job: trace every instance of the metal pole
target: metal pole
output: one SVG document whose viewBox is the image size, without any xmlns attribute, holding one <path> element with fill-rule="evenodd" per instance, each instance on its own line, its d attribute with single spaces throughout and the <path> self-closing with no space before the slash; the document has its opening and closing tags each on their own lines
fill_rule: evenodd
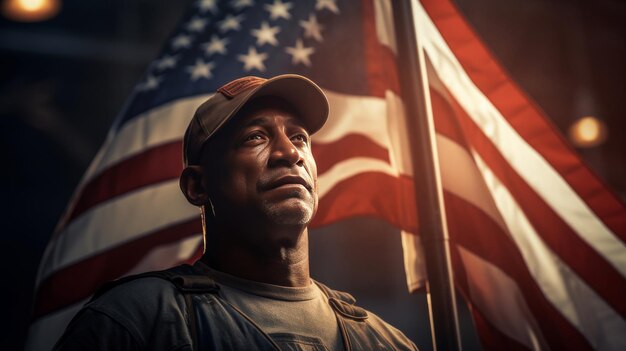
<svg viewBox="0 0 626 351">
<path fill-rule="evenodd" d="M 438 160 L 434 126 L 424 54 L 419 43 L 419 38 L 414 20 L 417 7 L 416 0 L 393 0 L 394 20 L 398 52 L 398 66 L 403 100 L 405 107 L 414 174 L 414 181 L 418 211 L 420 233 L 422 240 L 428 278 L 427 289 L 433 346 L 434 350 L 447 351 L 456 351 L 461 349 L 454 285 L 451 265 L 449 243 Z"/>
</svg>

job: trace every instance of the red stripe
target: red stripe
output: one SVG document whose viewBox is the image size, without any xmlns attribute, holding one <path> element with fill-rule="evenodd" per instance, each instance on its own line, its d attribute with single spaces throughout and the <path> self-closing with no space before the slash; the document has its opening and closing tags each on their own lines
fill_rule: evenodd
<svg viewBox="0 0 626 351">
<path fill-rule="evenodd" d="M 590 348 L 588 342 L 580 332 L 565 319 L 562 315 L 547 299 L 529 271 L 519 250 L 511 240 L 509 234 L 504 231 L 487 215 L 479 209 L 464 200 L 449 192 L 445 192 L 446 213 L 448 218 L 448 227 L 453 247 L 459 245 L 484 259 L 500 269 L 517 283 L 529 308 L 539 323 L 543 336 L 553 350 L 565 349 L 569 346 L 575 345 L 582 348 Z M 459 255 L 456 250 L 451 250 L 453 259 L 455 273 L 464 271 Z M 461 285 L 465 285 L 465 292 L 469 291 L 464 280 L 456 278 Z"/>
<path fill-rule="evenodd" d="M 34 318 L 38 318 L 44 315 L 73 304 L 88 297 L 103 283 L 118 278 L 130 270 L 150 251 L 157 246 L 175 242 L 194 234 L 201 233 L 200 218 L 176 224 L 148 234 L 132 241 L 124 243 L 116 247 L 100 253 L 55 272 L 43 281 L 39 287 L 36 296 L 34 310 Z"/>
<path fill-rule="evenodd" d="M 327 193 L 321 198 L 318 210 L 311 227 L 318 227 L 330 224 L 347 218 L 360 216 L 378 218 L 406 231 L 417 233 L 416 207 L 413 195 L 412 179 L 402 176 L 398 178 L 382 173 L 372 172 L 358 174 L 338 183 Z"/>
<path fill-rule="evenodd" d="M 362 0 L 363 24 L 363 32 L 364 54 L 369 92 L 372 96 L 385 97 L 386 90 L 390 90 L 399 95 L 400 88 L 397 66 L 397 61 L 394 53 L 388 47 L 381 44 L 378 40 L 376 28 L 375 14 L 373 0 Z"/>
<path fill-rule="evenodd" d="M 477 308 L 469 307 L 475 324 L 476 331 L 480 338 L 482 346 L 484 350 L 496 350 L 519 351 L 525 351 L 531 349 L 504 334 L 487 320 L 485 318 Z"/>
<path fill-rule="evenodd" d="M 178 178 L 182 170 L 181 157 L 182 153 L 181 142 L 173 142 L 154 147 L 146 150 L 114 165 L 94 178 L 83 187 L 77 201 L 65 223 L 69 222 L 94 207 L 116 197 L 149 185 Z M 314 143 L 313 152 L 318 164 L 318 174 L 322 174 L 338 162 L 355 157 L 365 157 L 374 158 L 389 162 L 389 156 L 387 150 L 364 136 L 356 134 L 349 134 L 338 140 L 330 143 Z"/>
<path fill-rule="evenodd" d="M 458 248 L 451 249 L 451 254 L 455 263 L 454 271 L 456 288 L 461 294 L 466 302 L 468 300 L 468 308 L 472 315 L 476 331 L 481 341 L 481 345 L 484 350 L 497 350 L 518 351 L 525 351 L 530 349 L 524 345 L 506 335 L 498 328 L 487 320 L 479 309 L 473 306 L 469 293 L 469 286 L 466 280 L 466 274 L 463 269 L 463 266 L 458 264 L 459 258 Z"/>
<path fill-rule="evenodd" d="M 614 266 L 608 262 L 583 240 L 519 175 L 509 164 L 493 144 L 482 132 L 454 99 L 448 99 L 450 109 L 434 111 L 437 119 L 438 127 L 458 123 L 463 131 L 465 137 L 486 163 L 500 181 L 509 191 L 523 210 L 528 219 L 547 245 L 593 289 L 615 309 L 619 314 L 626 315 L 626 301 L 622 297 L 622 291 L 626 290 L 626 282 Z M 450 115 L 455 113 L 456 117 Z"/>
<path fill-rule="evenodd" d="M 329 143 L 314 143 L 312 147 L 313 154 L 316 161 L 318 173 L 320 175 L 324 173 L 337 163 L 355 157 L 365 157 L 378 159 L 389 163 L 389 153 L 387 149 L 374 142 L 367 137 L 357 134 L 349 134 L 336 141 Z"/>
<path fill-rule="evenodd" d="M 449 46 L 471 79 L 523 138 L 546 159 L 593 211 L 622 241 L 626 241 L 626 208 L 623 202 L 586 166 L 541 110 L 508 75 L 453 4 L 449 1 L 435 0 L 423 0 L 424 7 L 432 19 Z"/>
<path fill-rule="evenodd" d="M 179 140 L 151 148 L 124 160 L 110 167 L 89 181 L 81 191 L 81 195 L 65 221 L 66 224 L 93 207 L 112 198 L 149 185 L 179 177 L 182 170 L 182 144 Z"/>
</svg>

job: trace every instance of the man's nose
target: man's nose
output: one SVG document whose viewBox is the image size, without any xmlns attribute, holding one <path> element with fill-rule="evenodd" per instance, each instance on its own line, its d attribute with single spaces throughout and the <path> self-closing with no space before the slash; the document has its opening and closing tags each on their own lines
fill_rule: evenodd
<svg viewBox="0 0 626 351">
<path fill-rule="evenodd" d="M 298 148 L 294 145 L 292 141 L 287 134 L 280 132 L 274 139 L 272 144 L 272 148 L 269 161 L 270 166 L 290 166 L 303 163 L 303 158 Z"/>
</svg>

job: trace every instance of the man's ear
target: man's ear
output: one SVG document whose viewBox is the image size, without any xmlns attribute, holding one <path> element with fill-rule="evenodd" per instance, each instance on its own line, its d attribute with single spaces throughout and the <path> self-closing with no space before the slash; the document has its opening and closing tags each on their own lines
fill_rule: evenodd
<svg viewBox="0 0 626 351">
<path fill-rule="evenodd" d="M 180 187 L 188 202 L 196 206 L 206 205 L 209 198 L 208 190 L 204 181 L 205 176 L 205 170 L 202 166 L 192 165 L 185 168 L 182 172 L 180 178 Z"/>
</svg>

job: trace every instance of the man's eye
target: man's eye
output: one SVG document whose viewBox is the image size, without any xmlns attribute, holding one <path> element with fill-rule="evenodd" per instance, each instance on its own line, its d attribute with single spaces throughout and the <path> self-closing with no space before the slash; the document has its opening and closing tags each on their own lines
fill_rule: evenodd
<svg viewBox="0 0 626 351">
<path fill-rule="evenodd" d="M 294 136 L 291 139 L 299 142 L 308 143 L 308 136 L 304 134 L 298 134 Z"/>
<path fill-rule="evenodd" d="M 261 134 L 257 133 L 253 134 L 252 134 L 247 137 L 246 137 L 245 141 L 262 140 L 263 138 L 263 136 Z"/>
</svg>

